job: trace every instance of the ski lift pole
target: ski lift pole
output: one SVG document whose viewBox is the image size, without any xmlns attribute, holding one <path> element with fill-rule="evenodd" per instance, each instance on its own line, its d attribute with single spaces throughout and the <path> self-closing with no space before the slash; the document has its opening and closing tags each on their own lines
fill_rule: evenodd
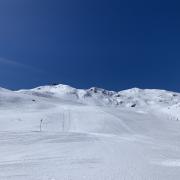
<svg viewBox="0 0 180 180">
<path fill-rule="evenodd" d="M 43 119 L 41 119 L 40 122 L 40 133 L 42 131 L 42 127 Z"/>
</svg>

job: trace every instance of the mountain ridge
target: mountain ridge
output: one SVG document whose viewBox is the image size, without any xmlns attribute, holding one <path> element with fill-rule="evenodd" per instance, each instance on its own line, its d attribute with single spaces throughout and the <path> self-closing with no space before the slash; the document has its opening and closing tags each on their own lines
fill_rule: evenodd
<svg viewBox="0 0 180 180">
<path fill-rule="evenodd" d="M 133 88 L 125 90 L 119 91 L 110 91 L 105 89 L 94 87 L 87 89 L 77 89 L 68 85 L 58 84 L 60 85 L 54 85 L 40 86 L 32 89 L 15 91 L 16 92 L 25 94 L 29 94 L 37 96 L 62 98 L 65 99 L 70 98 L 75 101 L 76 100 L 80 100 L 83 102 L 88 102 L 91 100 L 98 101 L 100 104 L 101 100 L 103 102 L 102 104 L 110 105 L 110 104 L 114 105 L 123 106 L 123 105 L 128 107 L 139 105 L 152 104 L 156 103 L 161 104 L 169 104 L 177 104 L 180 100 L 180 93 L 169 91 L 157 89 L 147 89 Z"/>
</svg>

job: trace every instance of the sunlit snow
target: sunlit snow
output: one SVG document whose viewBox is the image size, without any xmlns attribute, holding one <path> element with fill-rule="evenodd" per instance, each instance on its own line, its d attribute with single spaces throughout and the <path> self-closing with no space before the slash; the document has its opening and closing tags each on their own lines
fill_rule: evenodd
<svg viewBox="0 0 180 180">
<path fill-rule="evenodd" d="M 1 88 L 0 91 L 0 180 L 176 180 L 180 179 L 180 94 L 163 90 L 152 90 L 148 89 L 144 90 L 135 88 L 118 92 L 110 91 L 98 88 L 91 88 L 86 90 L 80 89 L 76 89 L 66 85 L 56 85 L 54 86 L 43 86 L 29 90 L 12 91 Z"/>
</svg>

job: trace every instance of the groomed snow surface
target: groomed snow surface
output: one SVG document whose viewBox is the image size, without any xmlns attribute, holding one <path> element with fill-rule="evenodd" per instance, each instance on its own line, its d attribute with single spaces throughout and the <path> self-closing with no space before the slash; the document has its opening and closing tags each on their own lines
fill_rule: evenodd
<svg viewBox="0 0 180 180">
<path fill-rule="evenodd" d="M 64 85 L 57 85 L 53 86 L 44 86 L 29 90 L 12 91 L 0 88 L 0 180 L 180 180 L 180 94 L 162 90 L 144 90 L 136 88 L 118 92 L 95 88 L 85 90 L 77 89 Z"/>
</svg>

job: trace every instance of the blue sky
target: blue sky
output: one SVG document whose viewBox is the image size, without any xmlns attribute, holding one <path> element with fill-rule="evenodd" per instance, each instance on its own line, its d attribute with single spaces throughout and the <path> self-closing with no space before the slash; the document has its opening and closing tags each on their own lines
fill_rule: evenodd
<svg viewBox="0 0 180 180">
<path fill-rule="evenodd" d="M 92 0 L 88 1 L 82 0 L 0 0 L 0 86 L 13 89 L 28 88 L 51 83 L 59 83 L 68 84 L 80 88 L 87 88 L 92 86 L 96 86 L 108 89 L 119 90 L 133 87 L 148 88 L 156 88 L 180 91 L 180 2 L 176 1 L 156 0 L 149 1 L 129 0 L 124 1 L 116 0 Z"/>
</svg>

